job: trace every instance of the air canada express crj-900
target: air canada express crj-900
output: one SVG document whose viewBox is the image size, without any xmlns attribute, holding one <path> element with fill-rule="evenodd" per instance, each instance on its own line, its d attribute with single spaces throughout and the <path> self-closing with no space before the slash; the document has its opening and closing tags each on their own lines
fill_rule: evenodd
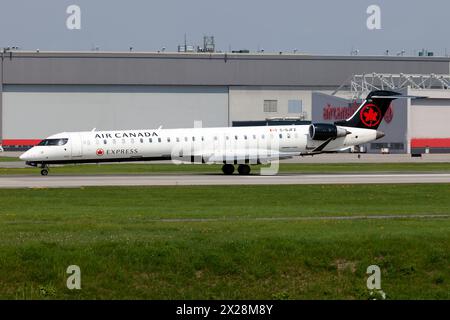
<svg viewBox="0 0 450 320">
<path fill-rule="evenodd" d="M 41 167 L 41 175 L 47 175 L 50 164 L 115 162 L 163 160 L 171 159 L 186 162 L 213 163 L 223 164 L 222 170 L 224 174 L 232 174 L 237 166 L 239 174 L 246 175 L 250 173 L 250 164 L 259 164 L 299 156 L 336 152 L 358 145 L 370 142 L 383 137 L 384 133 L 377 130 L 392 100 L 407 97 L 391 91 L 372 91 L 350 118 L 333 124 L 315 123 L 308 125 L 263 126 L 208 128 L 139 130 L 74 132 L 65 132 L 50 136 L 23 154 L 20 158 L 31 166 Z"/>
</svg>

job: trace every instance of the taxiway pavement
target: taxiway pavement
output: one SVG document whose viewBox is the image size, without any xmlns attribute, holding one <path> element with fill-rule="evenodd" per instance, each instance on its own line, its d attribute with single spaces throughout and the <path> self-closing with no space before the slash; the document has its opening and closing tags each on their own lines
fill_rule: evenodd
<svg viewBox="0 0 450 320">
<path fill-rule="evenodd" d="M 166 186 L 189 185 L 276 185 L 299 184 L 373 184 L 414 183 L 450 183 L 450 173 L 393 173 L 377 174 L 282 174 L 271 176 L 254 175 L 244 176 L 236 175 L 226 176 L 222 174 L 166 174 L 144 175 L 64 175 L 46 176 L 16 175 L 0 176 L 0 188 L 47 188 L 70 187 L 105 186 Z"/>
</svg>

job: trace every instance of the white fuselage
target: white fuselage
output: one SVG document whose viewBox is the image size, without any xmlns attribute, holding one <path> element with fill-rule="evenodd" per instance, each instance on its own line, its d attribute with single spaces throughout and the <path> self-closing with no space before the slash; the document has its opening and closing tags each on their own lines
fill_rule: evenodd
<svg viewBox="0 0 450 320">
<path fill-rule="evenodd" d="M 266 126 L 210 128 L 171 129 L 76 132 L 67 132 L 54 135 L 47 138 L 48 144 L 34 146 L 22 155 L 21 159 L 33 164 L 85 162 L 123 161 L 144 160 L 172 159 L 191 162 L 195 156 L 197 161 L 212 163 L 220 163 L 245 160 L 251 163 L 260 163 L 269 162 L 279 158 L 285 158 L 305 154 L 321 145 L 322 141 L 316 141 L 311 139 L 308 132 L 309 125 L 288 125 L 286 126 Z M 326 145 L 323 151 L 328 152 L 343 150 L 352 146 L 369 142 L 376 139 L 376 130 L 356 128 L 346 128 L 350 133 L 344 137 L 337 138 Z"/>
</svg>

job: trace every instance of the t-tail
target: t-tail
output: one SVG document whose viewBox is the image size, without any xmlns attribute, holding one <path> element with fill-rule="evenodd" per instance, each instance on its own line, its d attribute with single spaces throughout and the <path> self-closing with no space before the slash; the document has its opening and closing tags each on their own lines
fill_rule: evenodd
<svg viewBox="0 0 450 320">
<path fill-rule="evenodd" d="M 335 122 L 335 125 L 347 127 L 351 127 L 371 129 L 377 129 L 382 121 L 383 118 L 390 106 L 392 101 L 399 98 L 409 98 L 408 96 L 404 96 L 397 92 L 381 90 L 369 92 L 367 97 L 353 115 L 348 119 Z"/>
<path fill-rule="evenodd" d="M 390 106 L 393 100 L 402 98 L 421 99 L 426 97 L 402 95 L 401 93 L 383 90 L 377 90 L 369 93 L 367 97 L 357 109 L 351 117 L 342 121 L 338 121 L 333 124 L 323 123 L 314 123 L 309 126 L 309 139 L 323 142 L 303 155 L 313 155 L 326 152 L 336 152 L 336 150 L 345 150 L 345 148 L 340 149 L 336 148 L 333 150 L 324 151 L 332 141 L 338 138 L 343 138 L 355 131 L 375 131 L 375 137 L 371 136 L 369 140 L 361 141 L 361 137 L 358 133 L 355 138 L 359 135 L 361 143 L 366 143 L 376 139 L 380 139 L 386 135 L 382 132 L 377 130 Z M 368 130 L 355 130 L 357 129 L 370 129 Z"/>
</svg>

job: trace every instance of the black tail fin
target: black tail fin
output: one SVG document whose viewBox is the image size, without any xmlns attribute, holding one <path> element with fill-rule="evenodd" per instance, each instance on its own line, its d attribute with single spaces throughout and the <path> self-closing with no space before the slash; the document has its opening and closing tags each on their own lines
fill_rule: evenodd
<svg viewBox="0 0 450 320">
<path fill-rule="evenodd" d="M 377 129 L 381 122 L 392 101 L 398 98 L 397 96 L 401 96 L 400 93 L 389 91 L 379 90 L 370 92 L 366 99 L 356 111 L 349 119 L 341 121 L 335 122 L 335 125 L 343 126 L 348 127 L 353 127 L 373 129 Z"/>
</svg>

